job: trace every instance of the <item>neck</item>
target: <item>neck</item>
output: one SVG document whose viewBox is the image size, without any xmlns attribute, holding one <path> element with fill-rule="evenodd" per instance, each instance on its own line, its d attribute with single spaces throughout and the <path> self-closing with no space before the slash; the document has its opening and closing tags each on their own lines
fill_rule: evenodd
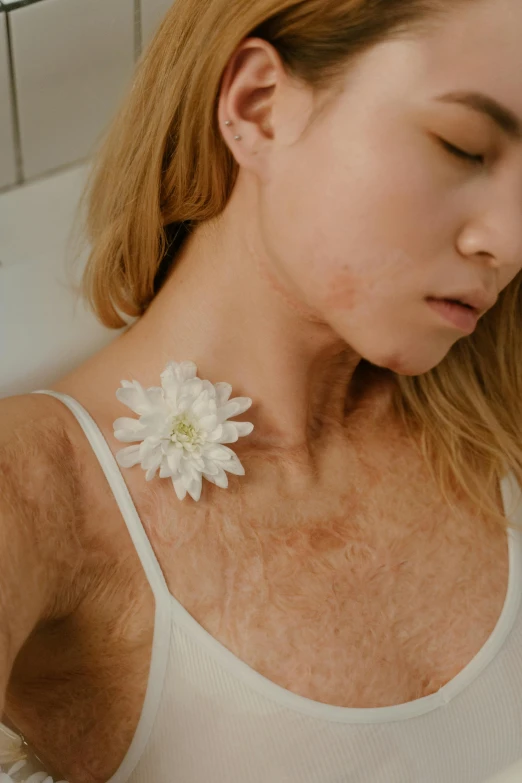
<svg viewBox="0 0 522 783">
<path fill-rule="evenodd" d="M 261 252 L 255 225 L 249 217 L 255 210 L 242 208 L 240 198 L 232 196 L 225 211 L 218 220 L 202 225 L 186 240 L 164 284 L 144 315 L 107 348 L 103 369 L 98 367 L 95 377 L 104 385 L 103 394 L 114 394 L 122 379 L 136 379 L 145 387 L 159 385 L 159 375 L 168 361 L 192 360 L 197 364 L 199 377 L 215 382 L 226 381 L 233 386 L 232 396 L 247 396 L 253 399 L 253 407 L 238 419 L 253 421 L 255 428 L 248 443 L 309 453 L 334 430 L 345 425 L 347 416 L 366 399 L 371 390 L 361 391 L 361 358 L 312 312 L 304 309 L 297 294 L 267 261 L 267 254 Z M 379 383 L 376 395 L 389 397 L 389 385 Z"/>
</svg>

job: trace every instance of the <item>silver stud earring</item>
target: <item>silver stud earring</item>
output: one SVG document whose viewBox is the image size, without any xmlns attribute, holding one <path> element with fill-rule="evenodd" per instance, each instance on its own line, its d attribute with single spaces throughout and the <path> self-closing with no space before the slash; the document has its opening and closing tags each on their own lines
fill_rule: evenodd
<svg viewBox="0 0 522 783">
<path fill-rule="evenodd" d="M 237 133 L 234 137 L 234 140 L 238 141 L 242 140 L 242 136 L 238 134 Z M 228 120 L 226 120 L 225 123 L 226 126 L 230 126 L 233 124 L 232 121 Z"/>
</svg>

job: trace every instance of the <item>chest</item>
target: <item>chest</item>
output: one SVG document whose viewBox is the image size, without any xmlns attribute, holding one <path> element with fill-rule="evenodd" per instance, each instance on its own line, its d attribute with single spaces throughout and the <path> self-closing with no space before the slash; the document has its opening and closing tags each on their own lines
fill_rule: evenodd
<svg viewBox="0 0 522 783">
<path fill-rule="evenodd" d="M 463 505 L 458 523 L 423 474 L 404 465 L 401 472 L 383 472 L 371 465 L 352 474 L 355 478 L 301 494 L 286 476 L 273 483 L 270 504 L 262 485 L 246 499 L 219 494 L 179 515 L 168 488 L 148 497 L 135 495 L 139 512 L 172 594 L 211 635 L 252 668 L 280 686 L 316 701 L 347 707 L 374 707 L 407 702 L 434 692 L 466 666 L 484 644 L 498 620 L 507 590 L 508 556 L 505 532 L 495 530 Z M 12 701 L 15 722 L 42 748 L 50 748 L 49 765 L 60 765 L 61 773 L 81 783 L 107 779 L 116 770 L 130 744 L 143 706 L 151 653 L 154 605 L 143 571 L 118 510 L 112 500 L 92 510 L 118 544 L 101 560 L 85 606 L 68 624 L 36 639 L 20 665 L 19 688 Z"/>
<path fill-rule="evenodd" d="M 227 528 L 206 519 L 204 528 L 195 523 L 189 540 L 177 539 L 164 566 L 171 593 L 209 633 L 249 666 L 284 688 L 316 701 L 347 707 L 378 707 L 407 702 L 435 692 L 466 666 L 489 638 L 500 616 L 507 591 L 508 553 L 505 533 L 482 528 L 472 514 L 463 518 L 460 529 L 441 503 L 421 501 L 420 491 L 406 513 L 405 504 L 382 503 L 374 496 L 372 504 L 361 504 L 356 515 L 333 513 L 312 515 L 309 503 L 305 517 L 288 526 L 236 520 Z"/>
</svg>

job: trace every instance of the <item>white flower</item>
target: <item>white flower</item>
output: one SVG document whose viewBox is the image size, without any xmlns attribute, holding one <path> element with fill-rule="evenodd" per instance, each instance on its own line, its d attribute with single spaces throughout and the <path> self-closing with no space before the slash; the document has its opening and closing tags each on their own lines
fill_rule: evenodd
<svg viewBox="0 0 522 783">
<path fill-rule="evenodd" d="M 255 427 L 252 423 L 227 421 L 231 417 L 242 413 L 252 406 L 252 399 L 245 397 L 229 398 L 232 391 L 230 384 L 220 382 L 215 384 L 197 377 L 197 367 L 191 360 L 179 363 L 172 360 L 161 374 L 161 386 L 144 390 L 138 381 L 121 381 L 122 387 L 116 391 L 117 399 L 139 415 L 139 419 L 123 417 L 113 422 L 115 438 L 122 442 L 142 442 L 120 450 L 116 455 L 119 465 L 128 468 L 138 464 L 146 471 L 146 480 L 150 481 L 159 469 L 159 478 L 171 477 L 177 497 L 182 501 L 188 493 L 196 502 L 201 498 L 202 477 L 222 488 L 229 486 L 226 472 L 244 476 L 245 471 L 237 455 L 224 444 L 236 442 L 239 437 L 249 435 Z"/>
<path fill-rule="evenodd" d="M 0 772 L 2 772 L 2 765 L 7 764 L 13 764 L 19 762 L 24 762 L 27 756 L 22 737 L 12 731 L 4 724 L 0 723 Z"/>
<path fill-rule="evenodd" d="M 0 783 L 53 783 L 53 778 L 43 771 L 31 774 L 29 777 L 20 779 L 18 776 L 15 780 L 11 776 L 20 771 L 21 767 L 17 764 L 13 768 L 9 769 L 7 773 L 3 773 L 0 768 Z M 67 781 L 60 781 L 56 783 L 67 783 Z"/>
<path fill-rule="evenodd" d="M 10 776 L 16 774 L 22 768 L 17 764 L 6 773 L 0 772 L 0 783 L 53 783 L 52 777 L 48 776 L 46 772 L 39 772 L 31 774 L 28 778 L 14 778 Z M 62 781 L 59 783 L 67 783 L 66 781 Z"/>
<path fill-rule="evenodd" d="M 30 768 L 31 766 L 28 761 L 27 748 L 22 738 L 4 725 L 0 723 L 0 783 L 53 783 L 52 777 L 48 776 L 46 772 L 31 772 Z M 62 781 L 59 783 L 67 783 L 67 781 Z"/>
</svg>

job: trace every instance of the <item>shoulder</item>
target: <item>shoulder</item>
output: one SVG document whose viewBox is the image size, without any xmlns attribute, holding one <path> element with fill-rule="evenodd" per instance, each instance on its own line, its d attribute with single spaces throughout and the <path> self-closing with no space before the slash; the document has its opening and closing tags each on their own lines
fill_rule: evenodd
<svg viewBox="0 0 522 783">
<path fill-rule="evenodd" d="M 82 495 L 76 450 L 69 434 L 67 417 L 62 413 L 63 403 L 47 395 L 25 394 L 0 399 L 0 468 L 1 498 L 0 563 L 14 553 L 21 568 L 32 568 L 39 572 L 44 568 L 50 575 L 46 589 L 48 603 L 42 610 L 44 615 L 53 616 L 57 610 L 63 581 L 72 579 L 70 562 L 77 563 L 81 550 L 78 526 L 81 522 Z"/>
<path fill-rule="evenodd" d="M 0 399 L 0 453 L 5 454 L 14 452 L 28 456 L 38 448 L 44 448 L 49 457 L 56 455 L 67 439 L 66 429 L 66 420 L 62 413 L 63 405 L 57 400 L 49 395 L 33 394 L 23 394 Z"/>
<path fill-rule="evenodd" d="M 0 467 L 3 491 L 7 493 L 11 500 L 38 517 L 59 501 L 66 501 L 69 494 L 77 493 L 77 462 L 74 446 L 68 432 L 67 421 L 60 408 L 64 406 L 57 400 L 48 396 L 27 394 L 0 399 Z"/>
</svg>

